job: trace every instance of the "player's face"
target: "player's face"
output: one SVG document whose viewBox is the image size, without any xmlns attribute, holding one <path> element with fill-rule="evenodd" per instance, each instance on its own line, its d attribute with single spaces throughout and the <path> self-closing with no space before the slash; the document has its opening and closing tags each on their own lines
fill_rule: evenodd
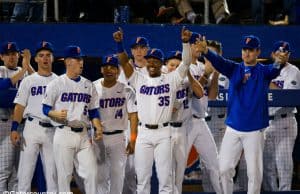
<svg viewBox="0 0 300 194">
<path fill-rule="evenodd" d="M 179 65 L 181 61 L 178 59 L 170 59 L 166 62 L 166 66 L 168 70 L 168 72 L 171 72 L 175 70 Z"/>
<path fill-rule="evenodd" d="M 71 72 L 73 75 L 77 75 L 78 76 L 82 74 L 83 68 L 83 59 L 81 58 L 68 58 L 66 62 L 67 67 L 67 71 Z"/>
<path fill-rule="evenodd" d="M 38 52 L 35 57 L 35 60 L 38 65 L 39 68 L 46 69 L 51 69 L 52 67 L 53 60 L 53 56 L 52 52 L 51 52 L 47 50 L 42 50 Z"/>
<path fill-rule="evenodd" d="M 161 75 L 161 71 L 162 63 L 161 61 L 155 58 L 148 58 L 147 61 L 147 69 L 149 73 L 149 76 L 152 77 L 157 77 Z"/>
<path fill-rule="evenodd" d="M 133 54 L 134 59 L 139 61 L 140 60 L 144 60 L 144 56 L 146 56 L 148 51 L 148 47 L 142 46 L 136 46 L 131 49 L 132 56 Z"/>
<path fill-rule="evenodd" d="M 195 43 L 191 44 L 191 47 L 192 57 L 197 58 L 198 58 L 202 55 L 201 54 L 200 48 L 201 50 L 200 44 L 199 46 L 200 41 L 196 41 Z"/>
<path fill-rule="evenodd" d="M 103 75 L 104 80 L 111 81 L 116 81 L 118 78 L 119 72 L 119 68 L 116 67 L 111 65 L 106 65 L 102 67 L 101 68 L 101 72 Z"/>
<path fill-rule="evenodd" d="M 255 65 L 256 63 L 256 61 L 260 53 L 260 50 L 258 49 L 242 49 L 242 58 L 244 62 L 244 63 L 252 65 Z"/>
<path fill-rule="evenodd" d="M 279 62 L 280 64 L 284 64 L 288 62 L 290 54 L 290 52 L 278 51 L 274 52 L 273 51 L 272 56 L 273 60 Z"/>
<path fill-rule="evenodd" d="M 1 55 L 1 59 L 3 60 L 4 64 L 7 68 L 11 68 L 13 69 L 17 67 L 19 57 L 19 53 L 17 52 L 11 52 Z"/>
</svg>

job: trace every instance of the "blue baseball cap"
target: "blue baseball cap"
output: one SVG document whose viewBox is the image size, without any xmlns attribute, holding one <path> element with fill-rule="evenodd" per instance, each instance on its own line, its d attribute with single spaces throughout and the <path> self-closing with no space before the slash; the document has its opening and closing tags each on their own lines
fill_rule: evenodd
<svg viewBox="0 0 300 194">
<path fill-rule="evenodd" d="M 149 58 L 154 58 L 160 60 L 162 63 L 164 60 L 164 55 L 163 53 L 160 49 L 154 48 L 150 50 L 149 49 L 148 53 L 144 58 L 148 59 Z"/>
<path fill-rule="evenodd" d="M 0 53 L 2 54 L 6 54 L 12 52 L 18 52 L 20 51 L 16 42 L 6 42 L 2 44 L 1 47 Z"/>
<path fill-rule="evenodd" d="M 166 56 L 165 61 L 172 59 L 175 59 L 182 60 L 182 55 L 181 51 L 171 51 L 167 53 L 167 58 Z"/>
<path fill-rule="evenodd" d="M 274 43 L 273 48 L 273 52 L 279 51 L 284 52 L 291 52 L 290 47 L 290 46 L 289 42 L 284 41 L 280 40 L 282 41 L 278 41 Z"/>
<path fill-rule="evenodd" d="M 198 33 L 194 32 L 193 31 L 189 41 L 190 44 L 194 44 L 197 40 L 197 39 L 202 40 L 202 35 Z"/>
<path fill-rule="evenodd" d="M 53 46 L 50 42 L 44 41 L 40 41 L 42 42 L 37 43 L 35 52 L 36 54 L 40 51 L 43 50 L 47 50 L 53 53 L 54 49 L 53 50 Z"/>
<path fill-rule="evenodd" d="M 64 57 L 67 58 L 81 58 L 85 56 L 82 52 L 79 46 L 73 45 L 69 45 L 71 46 L 67 46 L 64 50 Z"/>
<path fill-rule="evenodd" d="M 131 47 L 132 48 L 136 46 L 150 47 L 149 46 L 149 44 L 147 38 L 141 36 L 137 36 L 139 37 L 136 37 L 134 41 L 132 42 Z"/>
<path fill-rule="evenodd" d="M 110 65 L 118 68 L 119 66 L 119 62 L 118 58 L 114 55 L 110 55 L 103 57 L 102 61 L 102 65 L 100 66 L 103 66 Z"/>
<path fill-rule="evenodd" d="M 260 48 L 261 45 L 260 40 L 259 38 L 253 35 L 248 35 L 243 37 L 242 48 L 245 49 L 256 49 Z"/>
</svg>

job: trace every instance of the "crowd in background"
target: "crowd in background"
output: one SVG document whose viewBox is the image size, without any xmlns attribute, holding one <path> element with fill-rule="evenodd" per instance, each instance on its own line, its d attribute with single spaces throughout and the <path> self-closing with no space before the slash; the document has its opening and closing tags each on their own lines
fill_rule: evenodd
<svg viewBox="0 0 300 194">
<path fill-rule="evenodd" d="M 65 1 L 58 1 L 59 13 L 59 22 L 90 22 L 119 23 L 171 23 L 176 24 L 181 23 L 204 24 L 204 0 L 105 0 L 101 1 L 93 0 L 67 0 Z M 300 24 L 300 3 L 295 0 L 247 0 L 243 1 L 235 0 L 209 0 L 209 23 L 214 24 L 264 24 L 277 25 Z M 0 3 L 0 20 L 4 22 L 43 22 L 43 4 L 32 0 L 24 0 L 24 3 Z M 47 3 L 47 22 L 58 22 L 54 18 L 54 0 L 49 0 Z"/>
</svg>

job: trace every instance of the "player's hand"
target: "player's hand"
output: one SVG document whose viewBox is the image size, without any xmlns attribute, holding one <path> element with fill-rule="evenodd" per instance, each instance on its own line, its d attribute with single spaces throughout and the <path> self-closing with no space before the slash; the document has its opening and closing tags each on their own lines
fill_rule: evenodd
<svg viewBox="0 0 300 194">
<path fill-rule="evenodd" d="M 199 40 L 197 45 L 201 53 L 207 54 L 208 50 L 207 46 L 206 37 L 204 36 L 203 35 L 202 39 Z"/>
<path fill-rule="evenodd" d="M 14 146 L 20 146 L 21 139 L 20 134 L 16 131 L 12 131 L 10 135 L 10 137 L 11 141 Z"/>
<path fill-rule="evenodd" d="M 123 40 L 123 31 L 121 27 L 119 27 L 118 31 L 117 31 L 113 33 L 113 37 L 116 42 L 122 42 Z"/>
<path fill-rule="evenodd" d="M 184 25 L 181 31 L 181 36 L 182 42 L 186 43 L 190 40 L 192 33 L 192 32 L 185 28 L 185 27 Z"/>
<path fill-rule="evenodd" d="M 129 155 L 134 154 L 136 141 L 130 141 L 127 146 L 126 149 L 126 154 Z"/>
<path fill-rule="evenodd" d="M 96 131 L 95 129 L 95 141 L 98 141 L 102 139 L 103 135 L 102 131 L 103 133 L 103 131 L 102 127 L 95 127 Z"/>
<path fill-rule="evenodd" d="M 288 60 L 289 56 L 288 52 L 284 52 L 276 51 L 273 56 L 274 56 L 275 63 L 281 64 L 285 64 Z"/>
<path fill-rule="evenodd" d="M 22 58 L 23 56 L 22 63 L 22 68 L 26 69 L 27 70 L 29 68 L 30 64 L 31 54 L 29 49 L 24 49 L 21 54 Z"/>
<path fill-rule="evenodd" d="M 50 116 L 56 121 L 62 123 L 66 123 L 67 121 L 67 110 L 63 109 L 64 110 L 52 110 L 49 112 L 49 116 Z"/>
</svg>

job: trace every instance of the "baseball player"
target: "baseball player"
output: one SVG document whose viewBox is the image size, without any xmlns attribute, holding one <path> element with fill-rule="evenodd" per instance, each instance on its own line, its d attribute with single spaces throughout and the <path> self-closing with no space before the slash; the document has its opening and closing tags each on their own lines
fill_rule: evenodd
<svg viewBox="0 0 300 194">
<path fill-rule="evenodd" d="M 205 118 L 206 122 L 210 129 L 214 138 L 217 148 L 218 152 L 220 151 L 221 143 L 224 136 L 226 127 L 225 123 L 226 113 L 226 107 L 209 107 L 207 113 L 209 114 Z M 236 175 L 236 180 L 234 184 L 234 191 L 247 191 L 247 181 L 246 166 L 246 162 L 243 153 L 240 160 L 238 167 L 238 171 Z M 209 49 L 217 53 L 217 54 L 222 55 L 222 45 L 220 42 L 213 40 L 207 40 L 207 45 Z M 229 85 L 229 81 L 227 77 L 219 73 L 218 83 L 219 89 L 228 89 Z M 209 192 L 213 192 L 213 188 L 211 184 L 209 179 L 202 179 L 202 185 L 205 191 Z M 204 178 L 209 174 L 204 165 L 202 169 L 202 174 Z M 211 63 L 206 60 L 205 63 Z M 221 96 L 221 98 L 225 98 L 225 96 Z"/>
<path fill-rule="evenodd" d="M 171 140 L 172 156 L 173 157 L 172 172 L 173 181 L 172 182 L 174 190 L 173 193 L 176 194 L 182 194 L 182 186 L 186 164 L 187 152 L 186 144 L 187 142 L 187 128 L 191 126 L 190 119 L 192 117 L 191 106 L 191 101 L 193 93 L 200 99 L 203 95 L 203 89 L 199 82 L 195 79 L 188 72 L 188 77 L 184 79 L 180 87 L 177 88 L 175 105 L 170 124 L 172 132 Z M 166 67 L 169 73 L 175 71 L 180 64 L 182 59 L 182 55 L 180 51 L 171 51 L 167 56 L 165 61 Z"/>
<path fill-rule="evenodd" d="M 275 108 L 270 108 L 270 125 L 265 132 L 264 162 L 264 175 L 263 188 L 267 191 L 286 191 L 291 190 L 292 179 L 293 175 L 293 161 L 292 154 L 297 134 L 297 122 L 295 118 L 296 108 L 294 107 L 277 107 Z M 300 72 L 298 68 L 288 62 L 291 53 L 290 44 L 285 41 L 277 41 L 274 45 L 272 53 L 272 58 L 276 61 L 280 61 L 280 63 L 284 65 L 279 76 L 272 80 L 270 87 L 272 89 L 300 89 Z"/>
<path fill-rule="evenodd" d="M 190 47 L 188 43 L 190 36 L 190 31 L 184 29 L 182 30 L 183 52 L 183 63 L 174 72 L 167 74 L 162 74 L 161 69 L 163 62 L 163 52 L 159 49 L 151 49 L 145 57 L 147 60 L 147 65 L 148 75 L 142 74 L 134 70 L 133 66 L 128 63 L 128 57 L 123 46 L 123 33 L 121 29 L 113 34 L 114 39 L 117 43 L 118 56 L 126 77 L 130 85 L 135 88 L 137 101 L 137 106 L 139 122 L 138 134 L 135 151 L 135 162 L 137 177 L 137 194 L 150 193 L 150 179 L 152 170 L 153 160 L 155 160 L 159 183 L 159 193 L 173 193 L 171 175 L 171 143 L 170 139 L 171 133 L 171 129 L 169 125 L 176 94 L 176 89 L 181 85 L 181 80 L 186 77 L 190 61 Z"/>
<path fill-rule="evenodd" d="M 25 78 L 21 83 L 16 97 L 14 101 L 15 105 L 14 114 L 11 131 L 11 141 L 16 146 L 22 146 L 18 174 L 18 191 L 27 192 L 31 192 L 31 184 L 39 152 L 41 153 L 41 157 L 44 168 L 44 173 L 46 177 L 47 191 L 56 192 L 57 190 L 57 179 L 53 151 L 53 144 L 54 126 L 50 123 L 50 119 L 43 114 L 41 101 L 42 102 L 45 90 L 48 83 L 57 77 L 57 75 L 51 72 L 53 60 L 53 47 L 51 43 L 43 41 L 37 44 L 35 59 L 38 65 L 38 71 L 35 73 Z M 26 121 L 23 133 L 23 139 L 24 145 L 20 145 L 21 140 L 20 135 L 17 130 L 19 124 L 24 116 Z"/>
<path fill-rule="evenodd" d="M 12 144 L 10 140 L 10 131 L 12 119 L 11 118 L 13 110 L 12 108 L 4 108 L 0 107 L 0 149 L 1 153 L 0 158 L 0 193 L 6 191 L 17 190 L 17 180 L 16 171 L 17 167 L 16 154 L 16 149 Z M 30 54 L 29 50 L 25 49 L 22 54 L 23 58 L 22 67 L 17 67 L 18 61 L 20 55 L 18 46 L 17 46 L 16 42 L 6 42 L 1 45 L 0 51 L 1 57 L 4 63 L 4 66 L 0 66 L 0 88 L 3 89 L 14 88 L 18 88 L 20 82 L 27 73 L 31 73 L 34 71 L 30 65 Z M 7 100 L 6 97 L 5 99 L 1 99 L 1 101 Z M 6 103 L 11 103 L 10 101 Z"/>
<path fill-rule="evenodd" d="M 211 133 L 205 121 L 205 119 L 208 103 L 208 99 L 215 99 L 218 92 L 218 86 L 217 88 L 218 80 L 218 74 L 208 63 L 204 64 L 198 61 L 199 56 L 200 57 L 201 53 L 199 49 L 199 43 L 201 38 L 202 38 L 200 34 L 193 32 L 190 42 L 192 51 L 192 63 L 190 67 L 190 71 L 192 76 L 196 78 L 204 87 L 205 91 L 204 96 L 200 99 L 194 96 L 193 95 L 192 102 L 192 127 L 188 131 L 188 136 L 187 147 L 189 153 L 193 144 L 201 157 L 201 160 L 204 164 L 209 173 L 209 177 L 215 192 L 219 194 L 222 193 L 219 170 L 218 158 L 218 154 L 215 142 Z"/>
<path fill-rule="evenodd" d="M 248 189 L 248 194 L 259 194 L 262 182 L 263 162 L 263 131 L 268 125 L 268 107 L 267 100 L 268 87 L 272 79 L 279 75 L 281 67 L 279 63 L 267 65 L 263 65 L 257 62 L 257 58 L 260 53 L 260 40 L 255 35 L 243 36 L 242 49 L 242 56 L 243 62 L 238 63 L 225 59 L 214 52 L 208 49 L 205 37 L 199 44 L 199 49 L 218 71 L 226 76 L 230 81 L 228 95 L 228 105 L 226 123 L 227 126 L 220 150 L 220 169 L 222 185 L 225 194 L 233 193 L 233 177 L 235 173 L 235 168 L 240 158 L 242 152 L 244 149 L 245 158 L 247 163 Z"/>
<path fill-rule="evenodd" d="M 95 140 L 99 140 L 102 135 L 102 129 L 98 113 L 99 103 L 97 100 L 97 92 L 92 82 L 81 76 L 83 68 L 83 55 L 79 46 L 69 45 L 64 51 L 66 70 L 66 74 L 64 74 L 55 79 L 48 84 L 43 101 L 43 113 L 51 118 L 56 128 L 54 136 L 53 145 L 55 163 L 57 168 L 58 182 L 58 188 L 59 192 L 69 192 L 71 179 L 74 166 L 79 176 L 84 179 L 85 191 L 89 194 L 96 194 L 97 174 L 98 176 L 96 157 L 92 145 L 88 136 L 87 129 L 90 125 L 90 120 L 92 121 L 93 125 L 96 129 L 95 133 L 96 135 Z"/>
<path fill-rule="evenodd" d="M 126 130 L 128 126 L 128 118 L 130 121 L 131 138 L 127 148 L 127 154 L 133 154 L 135 146 L 135 139 L 137 132 L 137 126 L 138 124 L 135 101 L 135 95 L 132 89 L 126 85 L 118 81 L 117 81 L 119 73 L 119 64 L 117 56 L 105 56 L 101 67 L 101 71 L 103 78 L 96 80 L 94 84 L 97 91 L 100 105 L 99 110 L 103 127 L 103 138 L 105 149 L 105 162 L 101 165 L 99 169 L 108 170 L 109 174 L 99 186 L 99 190 L 104 190 L 100 193 L 120 194 L 122 193 L 124 180 L 126 159 L 126 146 L 124 130 Z"/>
<path fill-rule="evenodd" d="M 134 67 L 136 71 L 138 71 L 147 75 L 148 73 L 146 67 L 147 60 L 144 57 L 146 56 L 149 49 L 149 44 L 148 39 L 142 36 L 138 36 L 132 41 L 130 46 L 131 48 L 131 52 L 133 59 L 129 61 Z M 134 163 L 134 154 L 132 154 L 127 156 L 127 158 L 125 170 L 125 175 L 126 179 L 124 179 L 123 192 L 123 194 L 132 194 L 136 192 L 136 175 Z M 129 84 L 125 76 L 124 72 L 122 68 L 120 68 L 121 71 L 119 77 L 118 81 L 119 81 L 125 84 Z M 126 135 L 126 139 L 129 143 L 130 141 L 130 130 L 127 130 Z M 130 128 L 129 126 L 128 129 Z"/>
</svg>

